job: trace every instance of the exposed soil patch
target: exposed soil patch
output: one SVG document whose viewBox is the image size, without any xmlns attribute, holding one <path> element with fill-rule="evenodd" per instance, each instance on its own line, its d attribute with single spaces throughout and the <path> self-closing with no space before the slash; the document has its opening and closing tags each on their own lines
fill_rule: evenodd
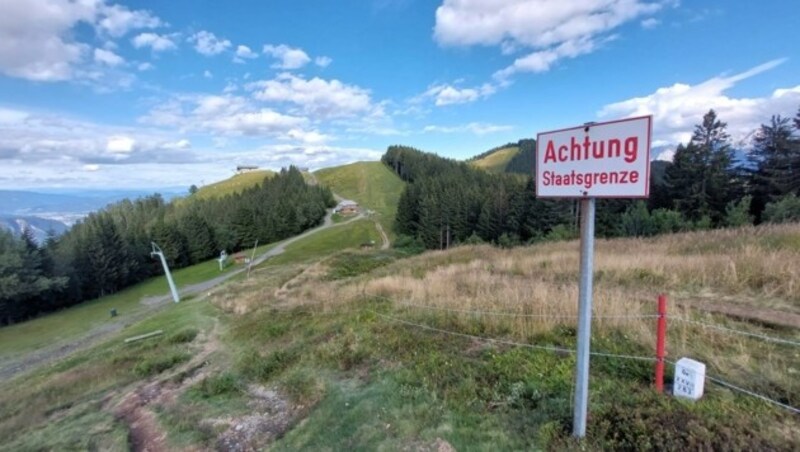
<svg viewBox="0 0 800 452">
<path fill-rule="evenodd" d="M 161 386 L 160 382 L 155 382 L 147 386 L 139 388 L 125 396 L 114 411 L 115 416 L 126 423 L 129 429 L 129 444 L 132 450 L 152 452 L 166 451 L 166 434 L 159 425 L 155 415 L 147 406 L 154 402 L 161 403 L 161 399 L 166 395 Z"/>
<path fill-rule="evenodd" d="M 457 450 L 447 441 L 441 438 L 437 438 L 435 441 L 428 443 L 419 442 L 406 445 L 401 450 L 405 452 L 456 452 Z"/>
<path fill-rule="evenodd" d="M 209 372 L 206 366 L 208 357 L 220 347 L 217 337 L 218 323 L 214 327 L 207 337 L 199 337 L 203 344 L 201 350 L 187 363 L 166 375 L 162 375 L 155 380 L 139 384 L 133 389 L 123 395 L 121 399 L 111 407 L 107 407 L 117 419 L 122 421 L 129 427 L 129 443 L 132 451 L 156 452 L 169 450 L 166 443 L 167 433 L 162 429 L 152 408 L 173 404 L 179 395 L 189 387 L 206 376 Z"/>
<path fill-rule="evenodd" d="M 227 425 L 227 429 L 218 437 L 216 444 L 217 449 L 228 451 L 245 451 L 260 450 L 282 436 L 295 422 L 302 414 L 302 407 L 293 405 L 276 390 L 254 385 L 248 388 L 248 392 L 251 398 L 248 404 L 253 411 L 245 416 L 230 418 L 212 419 L 208 421 L 215 428 L 223 427 Z"/>
</svg>

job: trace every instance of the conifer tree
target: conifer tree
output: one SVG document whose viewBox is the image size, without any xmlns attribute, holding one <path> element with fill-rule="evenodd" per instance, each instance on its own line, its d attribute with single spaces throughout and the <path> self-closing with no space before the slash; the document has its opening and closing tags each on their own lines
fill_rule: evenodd
<svg viewBox="0 0 800 452">
<path fill-rule="evenodd" d="M 674 205 L 687 219 L 698 220 L 708 215 L 714 224 L 721 224 L 725 215 L 725 208 L 734 195 L 737 183 L 736 174 L 733 167 L 733 156 L 725 123 L 720 121 L 712 109 L 703 118 L 702 122 L 696 126 L 690 143 L 685 146 L 679 146 L 676 150 L 672 165 L 667 169 L 665 178 L 673 199 Z"/>
<path fill-rule="evenodd" d="M 751 174 L 751 191 L 754 197 L 753 201 L 755 214 L 759 215 L 767 203 L 787 194 L 796 192 L 800 186 L 800 168 L 797 159 L 798 152 L 796 140 L 793 136 L 790 119 L 777 116 L 772 116 L 769 124 L 762 124 L 756 133 L 753 141 L 754 145 L 748 158 L 754 167 Z"/>
</svg>

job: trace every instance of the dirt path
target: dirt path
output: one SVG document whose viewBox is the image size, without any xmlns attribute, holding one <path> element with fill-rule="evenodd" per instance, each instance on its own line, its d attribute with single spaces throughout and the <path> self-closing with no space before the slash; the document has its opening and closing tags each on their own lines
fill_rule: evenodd
<svg viewBox="0 0 800 452">
<path fill-rule="evenodd" d="M 375 223 L 377 229 L 381 236 L 382 240 L 381 250 L 385 250 L 389 248 L 390 247 L 390 243 L 389 239 L 382 226 L 377 220 Z"/>
<path fill-rule="evenodd" d="M 173 403 L 183 391 L 206 376 L 208 372 L 206 365 L 211 354 L 220 348 L 218 337 L 219 322 L 216 321 L 212 330 L 204 337 L 199 339 L 203 342 L 201 348 L 189 362 L 166 374 L 161 376 L 154 380 L 136 384 L 132 389 L 123 390 L 123 394 L 116 403 L 109 403 L 104 409 L 111 412 L 117 419 L 122 421 L 129 427 L 129 443 L 132 450 L 137 451 L 159 452 L 169 450 L 166 440 L 167 434 L 160 425 L 157 416 L 152 408 Z"/>
<path fill-rule="evenodd" d="M 800 328 L 800 315 L 783 311 L 767 308 L 755 308 L 752 306 L 741 305 L 733 303 L 723 303 L 708 301 L 704 299 L 679 299 L 674 302 L 679 305 L 702 311 L 724 315 L 746 321 L 750 321 L 779 327 Z"/>
<path fill-rule="evenodd" d="M 219 340 L 219 321 L 213 328 L 207 335 L 200 336 L 195 340 L 202 345 L 200 349 L 189 362 L 152 380 L 136 383 L 108 398 L 103 409 L 111 413 L 128 427 L 130 448 L 134 451 L 160 452 L 175 449 L 167 442 L 168 434 L 162 426 L 156 412 L 180 408 L 179 398 L 184 391 L 220 370 L 211 364 L 212 354 L 223 348 Z M 200 421 L 194 428 L 206 427 L 211 431 L 218 431 L 212 439 L 217 450 L 238 451 L 261 450 L 286 432 L 304 412 L 305 406 L 294 404 L 276 389 L 253 384 L 246 387 L 248 412 L 236 416 L 208 417 Z"/>
</svg>

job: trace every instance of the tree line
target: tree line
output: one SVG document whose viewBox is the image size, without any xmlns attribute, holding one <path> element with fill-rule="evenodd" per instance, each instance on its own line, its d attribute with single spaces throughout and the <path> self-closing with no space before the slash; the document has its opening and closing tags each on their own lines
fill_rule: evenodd
<svg viewBox="0 0 800 452">
<path fill-rule="evenodd" d="M 110 294 L 163 272 L 160 263 L 151 257 L 151 242 L 157 243 L 163 251 L 171 268 L 179 268 L 198 263 L 219 255 L 221 250 L 232 252 L 253 246 L 255 241 L 265 244 L 289 237 L 321 223 L 327 208 L 336 204 L 329 189 L 306 184 L 300 171 L 291 167 L 242 192 L 220 198 L 202 199 L 188 198 L 167 202 L 158 194 L 133 200 L 124 200 L 89 215 L 61 236 L 49 238 L 43 246 L 37 246 L 29 230 L 18 239 L 7 232 L 0 231 L 0 325 L 13 323 L 44 313 Z"/>
<path fill-rule="evenodd" d="M 773 117 L 755 132 L 752 147 L 746 160 L 737 160 L 726 126 L 711 109 L 695 127 L 690 141 L 677 147 L 672 162 L 651 162 L 650 198 L 646 201 L 602 199 L 597 202 L 596 234 L 603 237 L 652 235 L 662 233 L 759 223 L 765 221 L 800 221 L 800 111 L 795 118 Z M 577 237 L 578 202 L 574 200 L 548 200 L 535 198 L 535 141 L 528 139 L 519 141 L 520 152 L 508 164 L 506 172 L 528 174 L 527 179 L 511 174 L 493 175 L 460 162 L 404 146 L 390 146 L 382 158 L 384 163 L 408 183 L 399 201 L 396 224 L 398 234 L 413 240 L 430 249 L 446 248 L 457 243 L 490 242 L 505 246 L 549 239 Z"/>
</svg>

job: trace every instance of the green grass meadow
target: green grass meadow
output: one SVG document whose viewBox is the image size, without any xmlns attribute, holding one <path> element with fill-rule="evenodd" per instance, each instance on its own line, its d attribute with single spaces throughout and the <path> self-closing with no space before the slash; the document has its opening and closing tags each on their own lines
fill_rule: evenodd
<svg viewBox="0 0 800 452">
<path fill-rule="evenodd" d="M 317 260 L 321 258 L 346 249 L 358 249 L 362 244 L 374 242 L 376 247 L 380 247 L 381 239 L 373 222 L 369 220 L 363 219 L 347 223 L 343 223 L 331 228 L 317 232 L 302 240 L 289 245 L 283 253 L 267 261 L 266 265 L 279 265 L 297 263 L 312 260 Z"/>
<path fill-rule="evenodd" d="M 397 203 L 405 185 L 401 179 L 390 170 L 382 162 L 358 162 L 352 164 L 331 168 L 322 169 L 314 173 L 321 184 L 328 187 L 333 191 L 343 197 L 358 202 L 361 206 L 376 211 L 377 219 L 382 225 L 390 240 L 394 238 L 393 226 L 397 208 Z"/>
<path fill-rule="evenodd" d="M 518 146 L 512 146 L 510 147 L 502 148 L 480 159 L 471 161 L 468 163 L 477 168 L 483 169 L 491 173 L 497 174 L 504 173 L 507 166 L 511 159 L 519 153 L 519 149 Z"/>
<path fill-rule="evenodd" d="M 267 170 L 258 170 L 235 175 L 228 179 L 201 187 L 191 198 L 202 199 L 219 198 L 239 192 L 257 185 L 264 181 L 265 178 L 273 176 L 275 172 Z"/>
</svg>

